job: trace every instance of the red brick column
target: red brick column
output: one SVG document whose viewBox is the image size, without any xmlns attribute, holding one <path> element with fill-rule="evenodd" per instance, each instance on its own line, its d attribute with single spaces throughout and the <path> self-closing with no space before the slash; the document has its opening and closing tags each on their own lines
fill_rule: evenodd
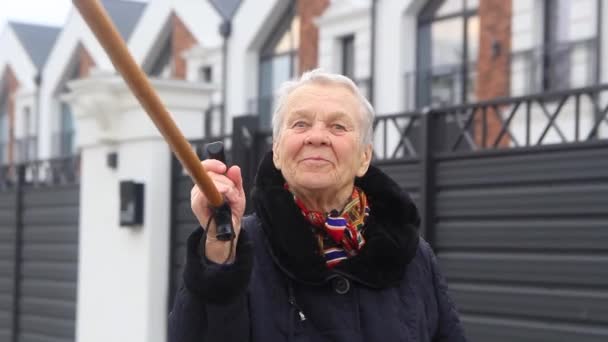
<svg viewBox="0 0 608 342">
<path fill-rule="evenodd" d="M 7 152 L 7 159 L 9 165 L 13 164 L 14 158 L 15 133 L 16 105 L 16 94 L 19 87 L 19 83 L 15 76 L 15 75 L 10 66 L 6 66 L 3 77 L 5 83 L 0 90 L 6 91 L 7 106 L 8 124 L 8 140 L 5 152 Z"/>
<path fill-rule="evenodd" d="M 322 14 L 328 6 L 330 1 L 328 0 L 298 0 L 297 7 L 297 12 L 300 17 L 300 44 L 298 54 L 299 63 L 298 68 L 298 74 L 308 70 L 316 68 L 318 65 L 318 29 L 312 20 Z"/>
<path fill-rule="evenodd" d="M 189 49 L 197 43 L 196 39 L 180 19 L 174 12 L 171 17 L 172 27 L 172 41 L 171 48 L 172 46 L 173 70 L 173 77 L 180 79 L 186 79 L 186 60 L 180 55 L 185 51 Z"/>
<path fill-rule="evenodd" d="M 480 0 L 478 11 L 480 23 L 479 51 L 477 69 L 476 97 L 478 101 L 489 100 L 499 97 L 509 96 L 510 90 L 510 62 L 511 40 L 512 0 Z M 492 110 L 488 110 L 487 119 L 487 143 L 491 144 L 497 137 L 501 129 L 501 125 L 497 114 Z M 476 142 L 481 145 L 482 117 L 481 112 L 476 114 Z M 509 142 L 508 136 L 503 136 L 498 146 L 507 146 Z"/>
<path fill-rule="evenodd" d="M 90 75 L 91 70 L 96 64 L 84 46 L 79 42 L 78 51 L 78 69 L 79 67 L 78 76 L 80 78 L 84 78 Z"/>
</svg>

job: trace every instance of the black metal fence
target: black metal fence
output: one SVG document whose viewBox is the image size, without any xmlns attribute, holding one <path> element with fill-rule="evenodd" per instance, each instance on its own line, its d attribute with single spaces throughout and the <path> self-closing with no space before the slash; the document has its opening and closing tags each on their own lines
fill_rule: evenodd
<svg viewBox="0 0 608 342">
<path fill-rule="evenodd" d="M 79 163 L 77 158 L 64 158 L 0 168 L 0 275 L 0 341 L 75 341 L 76 289 L 78 262 Z"/>
<path fill-rule="evenodd" d="M 608 334 L 608 244 L 608 86 L 598 86 L 445 108 L 424 113 L 405 113 L 378 117 L 374 124 L 374 163 L 397 181 L 414 199 L 423 218 L 421 232 L 434 248 L 472 341 L 607 341 Z M 241 165 L 247 190 L 251 186 L 259 160 L 270 147 L 270 132 L 259 132 L 256 115 L 235 118 L 230 142 L 232 163 Z M 178 165 L 173 182 L 172 293 L 178 281 L 185 253 L 184 242 L 187 235 L 197 224 L 190 211 L 189 196 L 190 180 L 180 175 Z"/>
</svg>

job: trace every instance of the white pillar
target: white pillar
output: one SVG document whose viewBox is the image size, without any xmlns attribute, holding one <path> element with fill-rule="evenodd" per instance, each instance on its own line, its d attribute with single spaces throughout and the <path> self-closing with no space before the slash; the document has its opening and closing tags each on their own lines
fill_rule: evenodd
<svg viewBox="0 0 608 342">
<path fill-rule="evenodd" d="M 113 75 L 97 75 L 90 78 L 71 83 L 72 92 L 66 99 L 72 104 L 76 118 L 77 144 L 81 149 L 81 178 L 78 295 L 76 331 L 77 341 L 86 342 L 126 341 L 135 342 L 166 341 L 167 303 L 169 274 L 170 210 L 170 155 L 169 148 L 147 116 L 139 106 L 120 78 Z M 203 86 L 188 84 L 181 81 L 158 81 L 153 84 L 186 137 L 201 137 L 202 111 L 206 106 L 210 91 Z M 119 226 L 119 182 L 123 180 L 133 180 L 144 184 L 144 222 L 142 226 L 131 228 Z M 118 167 L 112 170 L 105 162 L 109 152 L 118 153 Z"/>
</svg>

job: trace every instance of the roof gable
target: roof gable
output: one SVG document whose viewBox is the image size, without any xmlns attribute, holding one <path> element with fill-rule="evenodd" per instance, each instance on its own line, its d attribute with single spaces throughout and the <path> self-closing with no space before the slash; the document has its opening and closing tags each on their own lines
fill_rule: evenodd
<svg viewBox="0 0 608 342">
<path fill-rule="evenodd" d="M 136 26 L 147 4 L 141 2 L 118 0 L 102 0 L 103 7 L 105 8 L 124 40 L 128 41 Z"/>
<path fill-rule="evenodd" d="M 58 27 L 13 22 L 9 22 L 9 26 L 10 26 L 28 54 L 36 68 L 40 70 L 43 68 L 60 31 Z"/>
</svg>

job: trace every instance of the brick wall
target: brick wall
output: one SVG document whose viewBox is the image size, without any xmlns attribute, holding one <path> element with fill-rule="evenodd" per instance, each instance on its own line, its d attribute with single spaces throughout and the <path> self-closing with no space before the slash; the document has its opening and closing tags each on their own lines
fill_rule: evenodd
<svg viewBox="0 0 608 342">
<path fill-rule="evenodd" d="M 508 96 L 510 89 L 510 62 L 511 40 L 512 0 L 480 0 L 478 9 L 480 24 L 479 50 L 477 72 L 476 96 L 478 101 L 488 100 L 498 97 Z M 493 142 L 499 134 L 501 127 L 498 117 L 493 111 L 488 111 L 488 141 Z M 481 133 L 482 125 L 481 114 L 477 114 L 476 131 Z M 504 135 L 499 145 L 504 146 L 510 142 Z M 499 46 L 498 54 L 493 47 L 497 45 Z M 477 139 L 481 139 L 480 134 L 476 134 Z"/>
<path fill-rule="evenodd" d="M 2 91 L 6 91 L 6 107 L 8 118 L 8 142 L 6 147 L 3 146 L 4 150 L 3 152 L 7 153 L 7 158 L 8 164 L 12 164 L 14 160 L 13 148 L 15 141 L 15 135 L 14 131 L 16 115 L 16 94 L 19 87 L 19 83 L 10 67 L 6 67 L 4 71 L 2 79 L 4 80 L 4 84 L 1 85 L 0 90 Z"/>
<path fill-rule="evenodd" d="M 298 58 L 299 62 L 298 69 L 299 73 L 318 67 L 318 29 L 312 20 L 322 14 L 328 6 L 330 1 L 328 0 L 299 0 L 297 4 L 297 12 L 300 17 L 300 45 L 298 53 Z"/>
<path fill-rule="evenodd" d="M 186 62 L 182 55 L 183 52 L 189 49 L 197 43 L 196 39 L 176 14 L 172 14 L 171 23 L 172 21 L 172 50 L 173 78 L 184 79 L 186 78 Z"/>
<path fill-rule="evenodd" d="M 90 73 L 92 68 L 96 65 L 94 61 L 86 49 L 83 45 L 79 43 L 77 52 L 78 56 L 78 77 L 83 78 L 88 77 Z"/>
</svg>

